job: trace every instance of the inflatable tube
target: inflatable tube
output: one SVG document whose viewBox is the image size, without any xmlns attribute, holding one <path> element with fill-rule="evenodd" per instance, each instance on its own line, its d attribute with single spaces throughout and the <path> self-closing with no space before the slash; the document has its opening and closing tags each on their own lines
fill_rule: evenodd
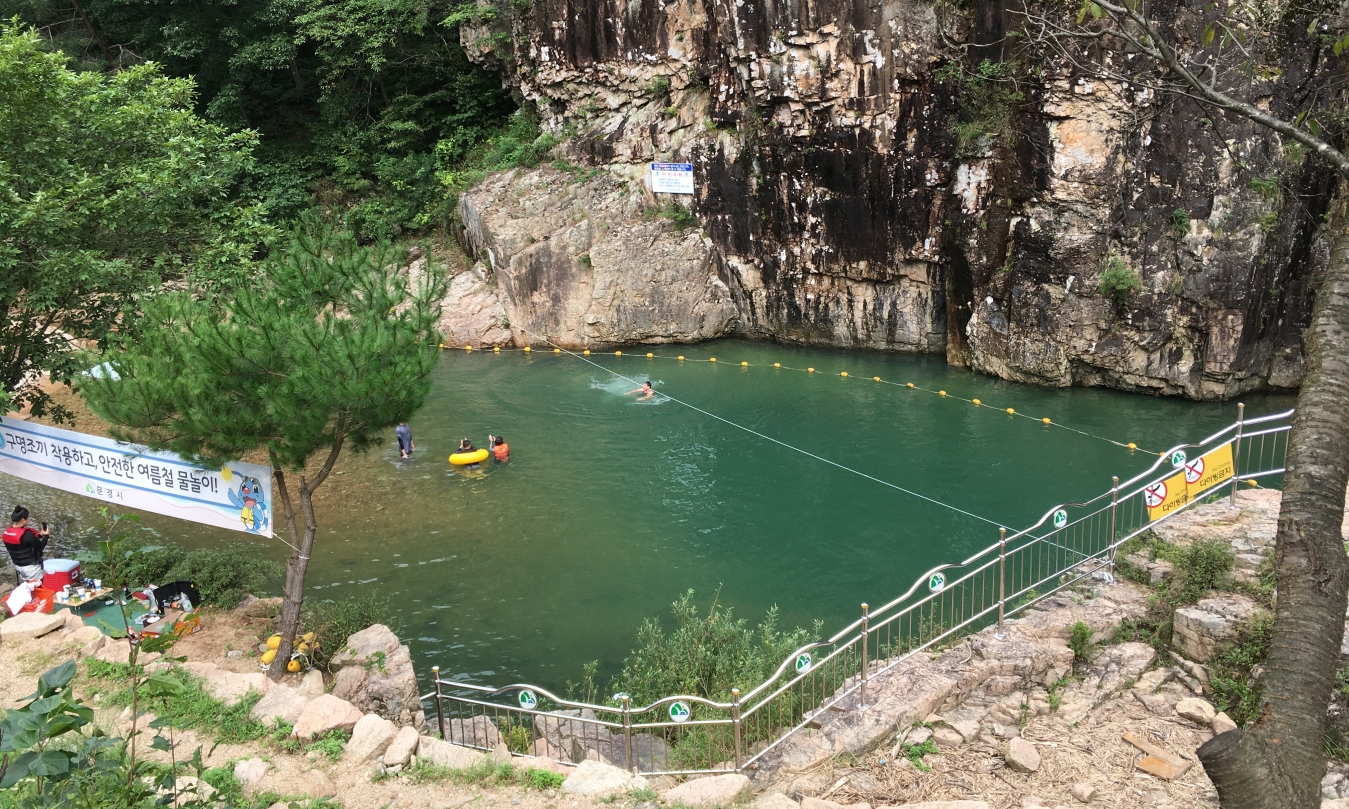
<svg viewBox="0 0 1349 809">
<path fill-rule="evenodd" d="M 457 466 L 462 466 L 479 463 L 487 459 L 490 453 L 485 449 L 478 449 L 472 452 L 457 452 L 450 455 L 448 459 L 450 464 Z"/>
</svg>

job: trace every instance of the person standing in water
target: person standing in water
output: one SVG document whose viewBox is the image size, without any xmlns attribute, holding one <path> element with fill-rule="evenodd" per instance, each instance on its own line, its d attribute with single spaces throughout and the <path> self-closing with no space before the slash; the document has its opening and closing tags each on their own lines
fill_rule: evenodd
<svg viewBox="0 0 1349 809">
<path fill-rule="evenodd" d="M 411 452 L 416 449 L 412 439 L 410 427 L 407 421 L 403 421 L 398 424 L 395 431 L 402 459 L 409 459 Z"/>
<path fill-rule="evenodd" d="M 489 435 L 489 445 L 494 455 L 497 462 L 503 463 L 509 460 L 509 448 L 505 441 L 503 436 L 495 436 Z"/>
<path fill-rule="evenodd" d="M 654 395 L 654 388 L 653 390 L 650 380 L 644 382 L 640 388 L 629 391 L 624 395 L 630 395 L 636 393 L 641 393 L 637 400 L 646 400 L 652 398 Z"/>
</svg>

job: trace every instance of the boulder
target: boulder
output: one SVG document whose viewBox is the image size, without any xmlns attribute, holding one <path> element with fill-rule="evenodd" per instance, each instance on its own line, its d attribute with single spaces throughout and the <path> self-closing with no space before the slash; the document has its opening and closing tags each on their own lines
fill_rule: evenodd
<svg viewBox="0 0 1349 809">
<path fill-rule="evenodd" d="M 951 728 L 960 734 L 963 742 L 967 743 L 972 741 L 978 737 L 981 730 L 979 722 L 971 720 L 956 720 L 948 723 Z"/>
<path fill-rule="evenodd" d="M 506 313 L 495 289 L 484 282 L 485 266 L 479 262 L 471 271 L 460 273 L 454 277 L 442 305 L 442 313 L 439 325 L 445 345 L 457 347 L 468 345 L 483 347 L 512 345 L 513 336 L 509 328 L 505 327 Z"/>
<path fill-rule="evenodd" d="M 1237 724 L 1224 712 L 1220 712 L 1215 715 L 1211 721 L 1210 726 L 1215 735 L 1221 734 L 1238 728 Z"/>
<path fill-rule="evenodd" d="M 1205 700 L 1191 697 L 1180 700 L 1175 707 L 1176 713 L 1182 717 L 1203 726 L 1209 725 L 1216 718 L 1216 710 Z"/>
<path fill-rule="evenodd" d="M 85 626 L 72 631 L 66 638 L 68 642 L 81 644 L 79 654 L 83 656 L 95 655 L 110 639 L 95 627 Z"/>
<path fill-rule="evenodd" d="M 10 642 L 41 637 L 61 629 L 66 625 L 63 612 L 49 614 L 37 613 L 21 613 L 0 622 L 0 642 Z"/>
<path fill-rule="evenodd" d="M 801 801 L 801 809 L 842 809 L 843 805 L 837 802 L 808 796 L 804 796 Z"/>
<path fill-rule="evenodd" d="M 336 729 L 351 731 L 364 715 L 360 710 L 350 703 L 332 695 L 323 695 L 311 701 L 306 705 L 294 727 L 294 735 L 301 739 L 307 740 Z"/>
<path fill-rule="evenodd" d="M 203 675 L 203 687 L 210 695 L 232 706 L 251 692 L 265 695 L 274 684 L 261 672 L 239 673 L 218 668 L 214 668 Z"/>
<path fill-rule="evenodd" d="M 237 762 L 233 770 L 235 778 L 239 781 L 245 792 L 254 793 L 269 769 L 268 763 L 257 756 Z"/>
<path fill-rule="evenodd" d="M 763 795 L 754 800 L 752 804 L 753 809 L 799 809 L 799 804 L 781 792 L 774 791 Z"/>
<path fill-rule="evenodd" d="M 952 728 L 944 726 L 938 728 L 934 731 L 933 738 L 939 749 L 944 750 L 954 749 L 964 743 L 964 738 L 959 732 Z"/>
<path fill-rule="evenodd" d="M 1195 605 L 1175 610 L 1172 642 L 1186 658 L 1203 663 L 1207 662 L 1227 645 L 1236 640 L 1240 624 L 1250 619 L 1260 610 L 1260 606 L 1251 598 L 1233 593 L 1221 593 L 1201 600 Z"/>
<path fill-rule="evenodd" d="M 343 758 L 349 761 L 359 763 L 371 762 L 384 753 L 386 748 L 397 732 L 397 727 L 390 721 L 375 714 L 366 714 L 357 722 L 352 731 L 352 736 L 343 751 Z"/>
<path fill-rule="evenodd" d="M 279 613 L 283 600 L 280 596 L 268 598 L 255 599 L 250 602 L 245 597 L 246 606 L 242 601 L 239 607 L 245 616 L 251 618 L 271 618 Z"/>
<path fill-rule="evenodd" d="M 130 644 L 124 639 L 108 639 L 98 651 L 93 654 L 94 658 L 103 662 L 124 665 L 128 665 L 130 660 Z M 147 653 L 143 652 L 138 655 L 138 665 L 148 665 L 156 661 L 162 656 L 158 653 Z"/>
<path fill-rule="evenodd" d="M 512 764 L 512 757 L 511 752 L 508 747 L 503 741 L 498 743 L 488 755 L 490 761 L 494 764 L 500 766 Z"/>
<path fill-rule="evenodd" d="M 311 699 L 323 695 L 326 691 L 322 674 L 319 670 L 309 670 L 301 679 L 300 684 L 294 687 L 295 692 L 304 697 Z"/>
<path fill-rule="evenodd" d="M 86 626 L 86 624 L 82 617 L 72 610 L 63 610 L 56 614 L 62 615 L 64 620 L 63 625 L 64 632 L 68 633 L 77 630 Z"/>
<path fill-rule="evenodd" d="M 389 744 L 384 753 L 383 759 L 386 766 L 398 766 L 407 764 L 418 749 L 419 736 L 415 728 L 408 726 L 399 729 Z"/>
<path fill-rule="evenodd" d="M 1041 764 L 1040 755 L 1033 744 L 1021 738 L 1012 738 L 1004 749 L 1004 759 L 1009 768 L 1017 772 L 1026 773 L 1032 773 L 1038 770 Z"/>
<path fill-rule="evenodd" d="M 575 769 L 574 765 L 567 764 L 548 757 L 535 757 L 529 761 L 527 766 L 536 769 L 540 769 L 561 774 L 565 777 L 571 774 Z"/>
<path fill-rule="evenodd" d="M 646 779 L 614 766 L 591 760 L 586 760 L 579 763 L 575 771 L 567 777 L 562 786 L 562 791 L 573 794 L 597 796 L 616 794 L 630 790 L 647 788 Z"/>
<path fill-rule="evenodd" d="M 1089 783 L 1076 783 L 1070 786 L 1070 793 L 1079 801 L 1083 803 L 1089 803 L 1093 801 L 1098 793 L 1097 787 Z"/>
<path fill-rule="evenodd" d="M 666 803 L 681 804 L 696 807 L 730 807 L 751 794 L 751 783 L 748 777 L 740 774 L 728 774 L 692 779 L 666 792 L 663 797 Z"/>
<path fill-rule="evenodd" d="M 331 665 L 338 672 L 332 695 L 349 701 L 364 712 L 376 713 L 401 725 L 423 726 L 424 718 L 417 682 L 409 650 L 386 625 L 375 624 L 348 637 L 341 651 L 334 656 Z M 343 674 L 349 670 L 358 672 L 360 676 L 351 673 Z"/>
<path fill-rule="evenodd" d="M 298 722 L 309 700 L 295 689 L 283 684 L 274 684 L 253 707 L 250 712 L 254 718 L 270 727 L 278 719 L 293 725 Z"/>
<path fill-rule="evenodd" d="M 449 741 L 455 744 L 487 749 L 493 749 L 503 740 L 496 726 L 488 716 L 478 715 L 466 720 L 459 717 L 445 722 L 445 732 Z"/>
<path fill-rule="evenodd" d="M 607 762 L 626 763 L 626 746 L 621 735 L 612 733 L 607 726 L 599 724 L 595 712 L 590 709 L 577 710 L 567 710 L 535 715 L 533 721 L 534 737 L 545 740 L 553 749 L 560 751 L 563 760 L 578 762 L 594 758 L 593 753 Z M 653 754 L 664 757 L 663 742 L 659 745 L 652 745 L 648 734 L 639 734 L 633 737 L 634 755 L 639 761 L 650 760 Z M 646 750 L 640 737 L 647 737 Z"/>
<path fill-rule="evenodd" d="M 328 774 L 318 769 L 312 769 L 301 774 L 293 785 L 298 787 L 300 792 L 314 798 L 330 798 L 336 796 L 337 788 Z M 294 789 L 288 783 L 286 791 L 290 793 Z"/>
<path fill-rule="evenodd" d="M 429 736 L 420 736 L 418 742 L 416 755 L 420 760 L 436 766 L 462 770 L 468 769 L 485 758 L 483 753 Z"/>
</svg>

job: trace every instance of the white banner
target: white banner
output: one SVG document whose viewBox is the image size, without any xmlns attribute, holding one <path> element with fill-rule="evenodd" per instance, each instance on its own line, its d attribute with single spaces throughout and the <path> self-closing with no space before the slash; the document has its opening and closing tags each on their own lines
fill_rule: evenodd
<svg viewBox="0 0 1349 809">
<path fill-rule="evenodd" d="M 266 466 L 231 461 L 216 472 L 190 463 L 173 453 L 155 451 L 106 439 L 7 417 L 0 419 L 0 471 L 27 480 L 118 505 L 224 528 L 272 537 L 271 468 Z"/>
<path fill-rule="evenodd" d="M 650 163 L 651 179 L 651 189 L 654 193 L 694 194 L 694 184 L 693 165 L 689 163 Z"/>
</svg>

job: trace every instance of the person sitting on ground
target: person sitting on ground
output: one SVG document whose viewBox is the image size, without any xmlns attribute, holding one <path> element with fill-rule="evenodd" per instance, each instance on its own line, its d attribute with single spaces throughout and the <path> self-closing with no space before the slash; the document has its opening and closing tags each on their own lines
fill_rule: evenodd
<svg viewBox="0 0 1349 809">
<path fill-rule="evenodd" d="M 644 382 L 640 388 L 629 391 L 624 395 L 629 395 L 635 393 L 641 393 L 637 400 L 646 400 L 652 398 L 654 395 L 654 388 L 653 390 L 650 380 Z"/>
<path fill-rule="evenodd" d="M 43 579 L 43 553 L 49 540 L 49 530 L 44 522 L 40 532 L 28 526 L 29 511 L 20 505 L 16 505 L 11 518 L 11 526 L 3 531 L 3 542 L 17 571 L 19 583 Z"/>
<path fill-rule="evenodd" d="M 495 457 L 498 462 L 505 462 L 509 460 L 509 448 L 505 441 L 503 436 L 489 436 L 489 444 Z"/>
</svg>

